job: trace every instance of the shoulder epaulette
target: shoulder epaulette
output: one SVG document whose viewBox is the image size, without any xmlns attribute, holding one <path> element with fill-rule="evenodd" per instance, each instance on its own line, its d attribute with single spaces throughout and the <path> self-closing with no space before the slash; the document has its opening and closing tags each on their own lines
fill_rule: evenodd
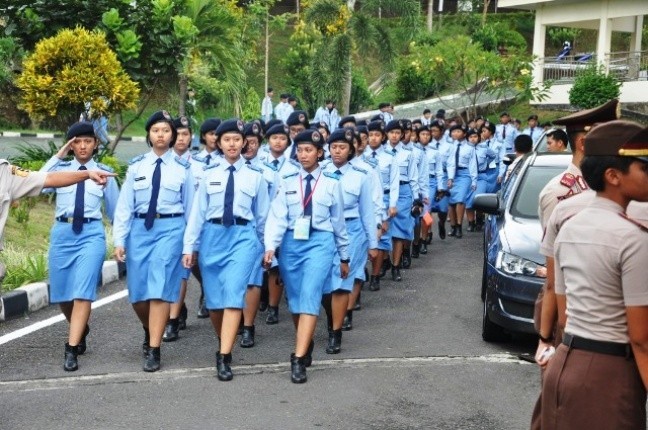
<svg viewBox="0 0 648 430">
<path fill-rule="evenodd" d="M 574 174 L 566 172 L 560 179 L 560 184 L 566 187 L 571 188 L 576 182 L 576 178 Z"/>
<path fill-rule="evenodd" d="M 413 148 L 404 146 L 402 147 L 405 151 L 406 150 L 411 152 L 413 150 L 411 149 Z"/>
<path fill-rule="evenodd" d="M 364 154 L 362 160 L 367 163 L 374 167 L 375 167 L 378 165 L 378 161 L 376 159 L 368 157 L 365 155 Z"/>
<path fill-rule="evenodd" d="M 299 172 L 292 172 L 294 173 L 290 173 L 282 176 L 282 179 L 287 179 L 294 176 L 297 176 Z"/>
<path fill-rule="evenodd" d="M 135 157 L 130 160 L 128 164 L 131 165 L 136 163 L 144 159 L 146 154 L 142 154 L 140 155 Z"/>
<path fill-rule="evenodd" d="M 58 166 L 62 167 L 66 167 L 71 165 L 71 161 L 62 161 L 58 163 Z"/>
<path fill-rule="evenodd" d="M 109 166 L 106 165 L 102 163 L 97 163 L 97 166 L 101 169 L 108 172 L 113 173 L 114 171 L 114 169 Z"/>
<path fill-rule="evenodd" d="M 175 156 L 174 158 L 176 162 L 182 166 L 186 169 L 187 169 L 190 167 L 190 163 L 186 160 L 185 159 L 178 156 Z"/>
<path fill-rule="evenodd" d="M 416 142 L 414 145 L 414 147 L 415 147 L 422 150 L 424 149 L 420 142 Z"/>
<path fill-rule="evenodd" d="M 278 172 L 278 168 L 273 165 L 274 164 L 269 163 L 266 161 L 264 161 L 263 164 L 272 170 L 276 172 L 277 170 Z"/>
<path fill-rule="evenodd" d="M 387 150 L 383 151 L 384 153 L 390 155 L 390 156 L 394 156 L 398 153 L 393 153 L 392 151 L 388 151 Z"/>
<path fill-rule="evenodd" d="M 252 170 L 261 173 L 263 173 L 263 170 L 261 168 L 251 164 L 246 164 L 247 167 Z"/>
<path fill-rule="evenodd" d="M 323 175 L 330 178 L 337 180 L 339 180 L 339 176 L 334 173 L 328 172 L 323 172 Z"/>
<path fill-rule="evenodd" d="M 211 163 L 213 164 L 203 166 L 203 171 L 205 171 L 216 167 L 220 165 L 220 163 L 218 162 Z"/>
<path fill-rule="evenodd" d="M 368 172 L 368 171 L 354 165 L 353 164 L 352 169 L 362 173 L 365 174 L 369 173 Z"/>
<path fill-rule="evenodd" d="M 298 168 L 301 168 L 301 164 L 295 160 L 291 158 L 289 158 L 288 161 L 293 165 Z"/>
<path fill-rule="evenodd" d="M 639 221 L 629 217 L 624 213 L 619 213 L 620 216 L 628 221 L 633 224 L 639 227 L 642 231 L 647 232 L 648 232 L 648 226 L 645 225 Z"/>
<path fill-rule="evenodd" d="M 205 162 L 205 158 L 197 155 L 192 155 L 191 158 L 192 159 L 199 162 L 203 163 Z"/>
</svg>

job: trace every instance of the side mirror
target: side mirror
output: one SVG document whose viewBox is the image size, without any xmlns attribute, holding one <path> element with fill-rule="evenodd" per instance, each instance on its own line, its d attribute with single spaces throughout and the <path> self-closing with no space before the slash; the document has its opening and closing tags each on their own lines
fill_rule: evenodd
<svg viewBox="0 0 648 430">
<path fill-rule="evenodd" d="M 499 215 L 500 213 L 499 195 L 492 193 L 487 193 L 485 194 L 479 194 L 475 196 L 473 203 L 473 209 L 482 212 L 493 215 Z"/>
<path fill-rule="evenodd" d="M 512 164 L 516 157 L 516 154 L 514 153 L 508 153 L 510 154 L 506 154 L 502 161 L 504 164 L 508 166 L 508 165 Z"/>
</svg>

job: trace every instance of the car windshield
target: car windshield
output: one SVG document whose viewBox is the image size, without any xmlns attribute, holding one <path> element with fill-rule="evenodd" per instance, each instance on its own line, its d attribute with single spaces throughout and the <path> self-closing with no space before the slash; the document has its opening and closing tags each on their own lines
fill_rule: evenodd
<svg viewBox="0 0 648 430">
<path fill-rule="evenodd" d="M 530 166 L 527 169 L 520 185 L 517 189 L 515 197 L 510 211 L 512 216 L 533 219 L 538 219 L 538 202 L 540 192 L 549 181 L 551 179 L 564 171 L 565 167 L 558 166 L 552 167 L 540 167 Z"/>
</svg>

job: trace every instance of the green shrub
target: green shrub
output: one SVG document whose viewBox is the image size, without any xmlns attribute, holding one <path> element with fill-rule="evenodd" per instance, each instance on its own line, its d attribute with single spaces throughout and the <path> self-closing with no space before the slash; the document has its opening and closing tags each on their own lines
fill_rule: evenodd
<svg viewBox="0 0 648 430">
<path fill-rule="evenodd" d="M 367 83 L 363 75 L 354 71 L 352 77 L 352 88 L 350 106 L 350 112 L 360 112 L 368 108 L 370 108 L 373 103 L 373 99 L 370 92 L 369 92 Z"/>
<path fill-rule="evenodd" d="M 569 101 L 571 105 L 580 109 L 589 109 L 604 103 L 611 99 L 619 97 L 621 84 L 614 76 L 605 73 L 603 68 L 594 65 L 579 73 L 575 80 L 572 88 L 569 93 Z"/>
<path fill-rule="evenodd" d="M 20 144 L 16 146 L 16 150 L 21 154 L 10 158 L 10 161 L 14 164 L 24 168 L 32 167 L 29 170 L 37 170 L 42 167 L 42 163 L 37 169 L 33 168 L 30 163 L 37 162 L 42 162 L 43 164 L 47 161 L 58 152 L 58 148 L 55 142 L 49 140 L 47 148 L 43 148 L 39 145 L 35 144 Z"/>
<path fill-rule="evenodd" d="M 7 244 L 0 255 L 0 259 L 5 264 L 7 272 L 2 284 L 2 291 L 10 291 L 29 283 L 42 281 L 48 278 L 47 257 L 45 253 L 30 253 L 27 251 L 19 249 Z"/>
</svg>

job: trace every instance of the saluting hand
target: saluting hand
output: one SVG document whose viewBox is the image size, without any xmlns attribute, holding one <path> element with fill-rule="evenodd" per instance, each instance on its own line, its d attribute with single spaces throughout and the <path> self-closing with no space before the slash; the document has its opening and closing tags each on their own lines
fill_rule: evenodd
<svg viewBox="0 0 648 430">
<path fill-rule="evenodd" d="M 71 145 L 76 141 L 76 137 L 74 137 L 66 142 L 59 150 L 56 155 L 58 159 L 64 159 L 68 154 L 71 149 Z"/>
<path fill-rule="evenodd" d="M 275 252 L 271 250 L 265 253 L 263 258 L 262 265 L 266 270 L 270 269 Z"/>
<path fill-rule="evenodd" d="M 114 256 L 116 260 L 123 263 L 125 260 L 126 255 L 124 247 L 115 247 L 114 252 Z"/>
<path fill-rule="evenodd" d="M 349 271 L 349 264 L 347 263 L 340 263 L 340 267 L 341 277 L 342 279 L 346 279 L 348 277 Z"/>
</svg>

